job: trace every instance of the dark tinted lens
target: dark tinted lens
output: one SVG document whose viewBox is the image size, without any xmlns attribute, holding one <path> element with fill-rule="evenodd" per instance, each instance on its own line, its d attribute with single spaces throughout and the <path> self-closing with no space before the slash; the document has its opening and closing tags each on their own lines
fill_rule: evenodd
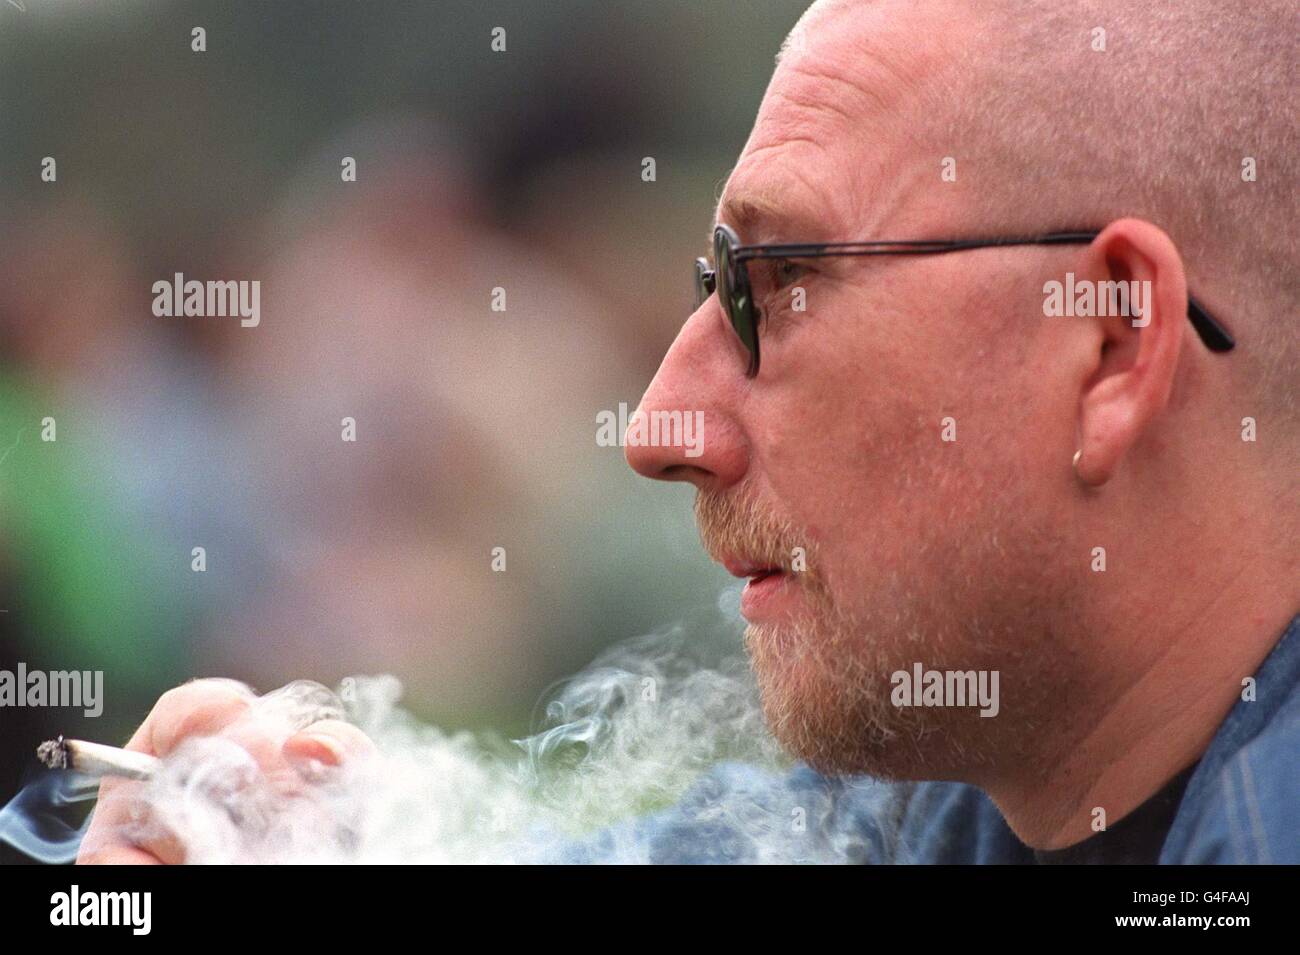
<svg viewBox="0 0 1300 955">
<path fill-rule="evenodd" d="M 714 240 L 715 282 L 721 304 L 729 319 L 733 324 L 731 295 L 732 281 L 731 245 L 728 240 L 725 227 L 720 226 L 715 231 Z"/>
<path fill-rule="evenodd" d="M 758 356 L 757 324 L 747 270 L 744 262 L 736 262 L 733 249 L 740 243 L 734 231 L 724 225 L 719 225 L 715 231 L 716 284 L 724 310 L 733 328 L 750 355 L 749 375 L 757 372 Z"/>
</svg>

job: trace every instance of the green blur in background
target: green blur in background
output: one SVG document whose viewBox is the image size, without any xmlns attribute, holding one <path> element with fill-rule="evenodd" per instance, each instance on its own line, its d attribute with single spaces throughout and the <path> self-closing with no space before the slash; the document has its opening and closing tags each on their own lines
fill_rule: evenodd
<svg viewBox="0 0 1300 955">
<path fill-rule="evenodd" d="M 596 413 L 634 407 L 691 306 L 690 263 L 702 251 L 717 194 L 748 133 L 779 46 L 805 4 L 752 0 L 739 4 L 639 0 L 599 3 L 71 2 L 0 4 L 0 669 L 104 669 L 105 715 L 89 721 L 77 710 L 0 710 L 0 802 L 35 770 L 34 744 L 60 732 L 122 743 L 165 689 L 196 676 L 233 676 L 263 691 L 304 676 L 332 685 L 350 673 L 396 673 L 410 709 L 440 726 L 527 734 L 544 690 L 613 642 L 677 623 L 701 627 L 700 640 L 736 638 L 715 610 L 727 580 L 699 551 L 687 487 L 651 485 L 627 469 L 620 449 L 596 446 Z M 261 325 L 244 329 L 236 317 L 155 318 L 151 285 L 179 271 L 189 278 L 261 282 Z M 356 443 L 341 440 L 343 418 L 356 419 Z M 56 159 L 57 181 L 41 181 L 44 157 Z M 206 52 L 191 50 L 193 28 L 206 30 Z M 41 441 L 44 418 L 55 418 L 57 440 Z M 356 160 L 356 182 L 340 176 L 345 156 Z M 207 570 L 192 570 L 193 548 L 204 547 Z M 505 28 L 506 52 L 491 49 L 495 27 Z M 655 182 L 642 181 L 644 158 L 655 159 Z M 506 571 L 491 569 L 496 547 L 505 548 Z M 494 289 L 504 289 L 506 310 L 492 310 Z"/>
</svg>

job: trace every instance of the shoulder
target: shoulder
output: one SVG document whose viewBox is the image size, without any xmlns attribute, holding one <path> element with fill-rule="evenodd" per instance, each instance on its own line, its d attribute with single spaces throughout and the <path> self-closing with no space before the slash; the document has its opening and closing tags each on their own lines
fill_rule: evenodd
<svg viewBox="0 0 1300 955">
<path fill-rule="evenodd" d="M 1288 700 L 1256 735 L 1221 762 L 1209 768 L 1202 779 L 1193 779 L 1179 812 L 1177 823 L 1184 831 L 1184 838 L 1172 840 L 1161 862 L 1203 864 L 1226 863 L 1300 864 L 1300 686 L 1291 689 Z"/>
</svg>

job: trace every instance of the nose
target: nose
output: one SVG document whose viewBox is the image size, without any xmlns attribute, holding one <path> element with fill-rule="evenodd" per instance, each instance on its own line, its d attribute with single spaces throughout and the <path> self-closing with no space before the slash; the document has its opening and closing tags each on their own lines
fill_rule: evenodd
<svg viewBox="0 0 1300 955">
<path fill-rule="evenodd" d="M 738 415 L 748 389 L 741 343 L 722 334 L 720 311 L 712 298 L 693 314 L 680 331 L 631 419 L 625 441 L 625 456 L 630 466 L 640 475 L 657 480 L 689 482 L 702 489 L 720 490 L 739 482 L 748 469 L 750 449 Z"/>
</svg>

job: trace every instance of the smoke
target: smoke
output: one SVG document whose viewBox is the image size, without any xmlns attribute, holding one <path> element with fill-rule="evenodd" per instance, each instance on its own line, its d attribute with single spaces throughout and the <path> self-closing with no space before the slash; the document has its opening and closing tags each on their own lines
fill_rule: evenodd
<svg viewBox="0 0 1300 955">
<path fill-rule="evenodd" d="M 449 734 L 418 721 L 400 706 L 401 686 L 392 676 L 347 679 L 336 691 L 303 680 L 256 698 L 246 718 L 261 733 L 280 740 L 318 718 L 342 716 L 363 730 L 377 745 L 378 756 L 331 770 L 312 785 L 287 788 L 265 777 L 244 748 L 223 736 L 191 739 L 167 759 L 158 777 L 139 785 L 145 825 L 177 835 L 192 863 L 283 863 L 790 862 L 885 861 L 894 801 L 889 787 L 864 781 L 830 781 L 788 763 L 765 727 L 750 670 L 738 646 L 718 655 L 677 629 L 617 646 L 543 700 L 535 734 L 515 742 L 484 734 Z M 84 829 L 60 821 L 57 809 L 94 797 L 95 785 L 70 774 L 50 773 L 0 811 L 0 838 L 47 862 L 73 858 Z"/>
<path fill-rule="evenodd" d="M 72 807 L 94 800 L 99 783 L 71 773 L 46 772 L 36 781 L 26 787 L 8 804 L 0 810 L 0 841 L 7 842 L 34 859 L 50 863 L 68 862 L 74 858 L 88 821 L 73 826 L 66 817 L 75 811 Z"/>
</svg>

